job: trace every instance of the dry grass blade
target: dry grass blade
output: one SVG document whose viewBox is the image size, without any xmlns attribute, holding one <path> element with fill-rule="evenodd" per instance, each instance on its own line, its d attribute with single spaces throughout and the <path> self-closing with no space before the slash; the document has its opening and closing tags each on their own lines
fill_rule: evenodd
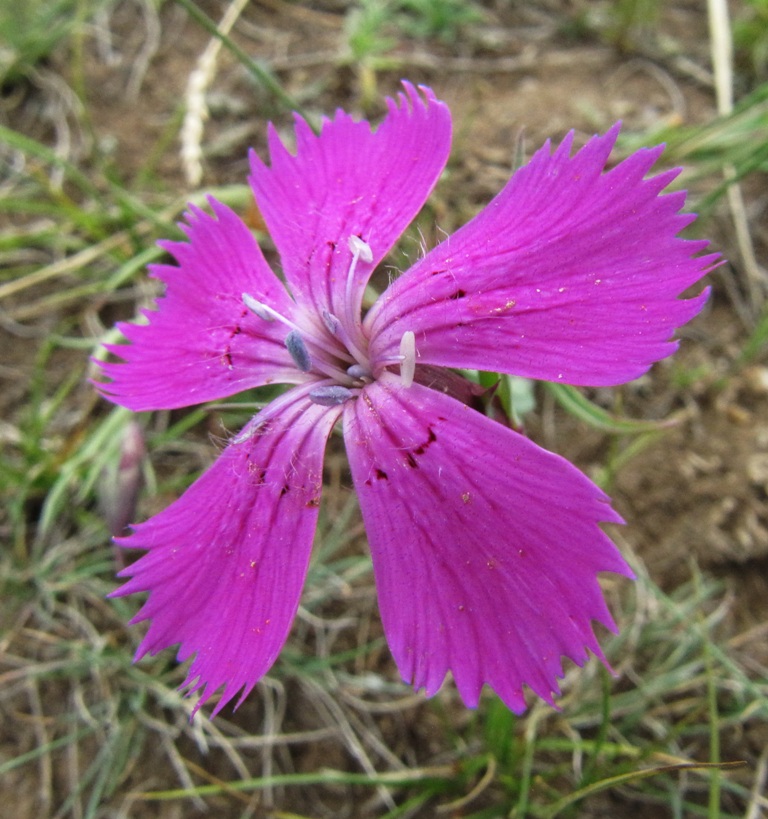
<svg viewBox="0 0 768 819">
<path fill-rule="evenodd" d="M 180 135 L 181 143 L 181 156 L 187 181 L 191 186 L 196 187 L 202 179 L 202 142 L 204 123 L 208 116 L 208 111 L 205 99 L 207 89 L 215 75 L 217 57 L 223 46 L 223 40 L 219 37 L 211 39 L 203 52 L 198 59 L 195 70 L 190 73 L 186 93 L 186 111 Z M 235 0 L 228 7 L 217 28 L 218 35 L 228 35 L 248 2 L 248 0 Z"/>
<path fill-rule="evenodd" d="M 741 186 L 736 182 L 737 174 L 733 165 L 726 165 L 723 171 L 724 177 L 729 184 L 727 194 L 742 263 L 750 296 L 753 314 L 757 316 L 762 308 L 768 291 L 768 273 L 759 265 L 751 236 L 748 217 Z M 715 88 L 719 115 L 727 115 L 733 112 L 733 55 L 730 19 L 726 0 L 708 0 L 712 59 L 715 78 Z"/>
</svg>

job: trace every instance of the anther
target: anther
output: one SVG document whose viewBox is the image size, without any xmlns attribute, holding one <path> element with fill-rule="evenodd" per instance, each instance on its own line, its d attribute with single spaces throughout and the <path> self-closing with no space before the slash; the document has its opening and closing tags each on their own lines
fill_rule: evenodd
<svg viewBox="0 0 768 819">
<path fill-rule="evenodd" d="M 372 374 L 370 370 L 362 365 L 358 364 L 353 364 L 347 368 L 346 373 L 353 378 L 358 379 L 372 379 Z"/>
<path fill-rule="evenodd" d="M 355 259 L 359 258 L 363 260 L 364 262 L 369 263 L 373 260 L 373 254 L 370 245 L 364 241 L 361 237 L 353 234 L 348 238 L 348 245 Z"/>
<path fill-rule="evenodd" d="M 285 345 L 294 362 L 299 370 L 306 373 L 310 371 L 312 367 L 312 360 L 301 336 L 295 329 L 289 333 L 285 340 Z"/>
<path fill-rule="evenodd" d="M 413 383 L 415 373 L 416 357 L 415 336 L 413 331 L 404 331 L 400 344 L 400 355 L 401 359 L 400 372 L 401 381 L 404 387 L 410 387 Z"/>
<path fill-rule="evenodd" d="M 270 322 L 274 321 L 277 317 L 283 318 L 273 310 L 247 293 L 242 293 L 242 300 L 246 307 L 258 317 L 263 320 Z"/>
<path fill-rule="evenodd" d="M 354 396 L 352 391 L 340 385 L 326 385 L 315 388 L 309 392 L 309 397 L 311 401 L 322 406 L 330 407 L 342 404 Z"/>
<path fill-rule="evenodd" d="M 322 317 L 325 327 L 332 335 L 336 335 L 339 325 L 339 319 L 328 311 L 325 308 L 322 312 Z"/>
</svg>

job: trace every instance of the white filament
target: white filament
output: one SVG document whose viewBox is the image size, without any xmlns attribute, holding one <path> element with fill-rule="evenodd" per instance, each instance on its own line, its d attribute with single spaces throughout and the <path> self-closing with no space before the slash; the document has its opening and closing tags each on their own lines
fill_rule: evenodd
<svg viewBox="0 0 768 819">
<path fill-rule="evenodd" d="M 373 259 L 373 254 L 370 245 L 353 233 L 348 240 L 348 245 L 353 255 L 347 277 L 345 296 L 345 310 L 347 326 L 351 332 L 357 330 L 354 335 L 359 336 L 360 315 L 359 317 L 360 304 L 354 299 L 355 291 L 355 283 L 354 279 L 357 265 L 359 258 L 369 264 Z M 355 354 L 360 350 L 350 350 Z"/>
</svg>

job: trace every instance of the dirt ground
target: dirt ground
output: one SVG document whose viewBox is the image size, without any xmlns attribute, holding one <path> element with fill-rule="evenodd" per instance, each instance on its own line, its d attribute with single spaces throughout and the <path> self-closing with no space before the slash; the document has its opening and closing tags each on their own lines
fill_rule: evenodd
<svg viewBox="0 0 768 819">
<path fill-rule="evenodd" d="M 713 295 L 707 309 L 682 332 L 681 352 L 635 384 L 618 391 L 590 391 L 591 398 L 638 419 L 679 419 L 617 468 L 608 488 L 627 523 L 621 537 L 646 563 L 650 576 L 668 591 L 691 579 L 693 562 L 723 581 L 730 595 L 727 616 L 745 658 L 768 664 L 768 362 L 763 355 L 741 368 L 738 359 L 749 332 L 732 295 L 746 290 L 726 210 L 709 224 L 716 248 L 733 260 L 711 276 Z M 621 118 L 628 132 L 675 123 L 704 123 L 714 118 L 715 106 L 709 76 L 708 33 L 703 3 L 684 0 L 662 3 L 657 34 L 640 35 L 635 49 L 625 53 L 579 26 L 579 4 L 568 0 L 547 0 L 537 3 L 487 2 L 485 22 L 458 43 L 409 41 L 394 54 L 394 66 L 376 71 L 379 94 L 395 93 L 401 77 L 429 85 L 450 105 L 454 117 L 455 137 L 448 177 L 432 199 L 440 230 L 452 231 L 492 197 L 508 178 L 519 141 L 530 154 L 547 137 L 558 139 L 574 128 L 579 142 Z M 86 43 L 84 83 L 92 131 L 72 126 L 72 152 L 106 154 L 124 181 L 134 180 L 144 166 L 149 148 L 166 141 L 156 168 L 164 189 L 183 192 L 189 188 L 175 141 L 187 79 L 210 38 L 178 5 L 166 2 L 155 16 L 146 4 L 126 2 L 115 5 L 104 32 Z M 288 92 L 316 113 L 340 107 L 361 111 L 365 76 L 345 55 L 343 4 L 330 0 L 307 5 L 278 0 L 260 0 L 247 6 L 235 29 L 234 40 L 273 69 Z M 267 121 L 287 129 L 291 119 L 229 53 L 221 52 L 209 98 L 211 110 L 204 137 L 203 188 L 244 181 L 247 147 L 263 148 Z M 551 405 L 542 392 L 543 413 L 530 421 L 529 433 L 543 445 L 566 456 L 593 475 L 629 441 L 612 442 Z M 422 743 L 428 758 L 434 718 L 415 704 L 410 716 L 394 715 L 388 732 L 393 751 Z M 349 765 L 335 745 L 318 741 L 304 758 L 293 758 L 295 770 Z M 50 127 L 32 99 L 10 115 L 10 124 L 41 139 Z M 20 351 L 17 336 L 2 332 L 1 352 L 9 375 L 31 351 Z M 10 377 L 0 403 L 7 418 L 17 415 L 24 386 Z M 190 814 L 143 806 L 128 815 L 173 817 Z M 20 800 L 33 789 L 21 772 L 11 782 Z M 217 21 L 225 9 L 221 3 L 207 1 L 200 6 Z M 381 659 L 384 678 L 397 680 L 385 650 Z M 66 360 L 53 363 L 52 382 L 65 376 Z M 142 516 L 168 499 L 143 499 Z M 292 709 L 302 712 L 303 691 L 292 691 Z M 765 196 L 757 191 L 751 200 L 753 209 L 765 208 Z M 756 235 L 760 257 L 765 259 L 765 232 Z M 296 719 L 296 730 L 310 730 L 307 720 Z M 56 67 L 68 76 L 67 54 Z M 237 817 L 242 806 L 217 814 Z M 312 810 L 299 799 L 291 810 Z"/>
</svg>

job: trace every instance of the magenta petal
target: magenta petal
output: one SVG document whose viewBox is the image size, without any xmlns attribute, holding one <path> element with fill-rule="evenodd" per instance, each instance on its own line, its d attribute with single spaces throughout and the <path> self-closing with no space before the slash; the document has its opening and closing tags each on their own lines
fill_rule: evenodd
<svg viewBox="0 0 768 819">
<path fill-rule="evenodd" d="M 707 294 L 686 301 L 677 298 L 719 261 L 717 255 L 694 256 L 706 247 L 706 242 L 682 240 L 676 235 L 695 218 L 679 213 L 686 195 L 681 192 L 659 195 L 677 174 L 674 170 L 644 180 L 662 148 L 640 150 L 607 173 L 602 173 L 619 130 L 617 125 L 604 136 L 593 138 L 571 158 L 571 135 L 553 152 L 547 143 L 479 215 L 394 282 L 366 317 L 373 359 L 392 361 L 404 332 L 413 330 L 421 363 L 507 372 L 527 377 L 584 385 L 618 384 L 632 379 L 675 350 L 672 333 L 699 311 Z"/>
<path fill-rule="evenodd" d="M 162 244 L 177 260 L 178 266 L 156 265 L 151 268 L 152 274 L 167 284 L 166 294 L 157 301 L 157 311 L 142 311 L 149 324 L 119 324 L 130 345 L 108 345 L 109 350 L 124 361 L 100 364 L 110 382 L 98 385 L 102 393 L 115 402 L 135 410 L 174 408 L 229 396 L 243 390 L 273 382 L 290 383 L 297 381 L 297 372 L 283 342 L 288 331 L 280 322 L 267 322 L 250 313 L 241 300 L 244 291 L 289 317 L 294 307 L 282 284 L 269 268 L 250 230 L 228 207 L 211 199 L 214 217 L 193 206 L 187 217 L 189 242 L 167 242 Z"/>
<path fill-rule="evenodd" d="M 351 303 L 358 305 L 369 275 L 424 204 L 447 160 L 451 136 L 450 110 L 426 88 L 421 88 L 423 96 L 409 83 L 404 83 L 405 92 L 387 101 L 388 115 L 373 133 L 367 120 L 357 122 L 340 109 L 332 120 L 324 120 L 321 136 L 315 136 L 305 121 L 296 116 L 296 156 L 288 152 L 273 129 L 269 133 L 270 168 L 253 153 L 251 183 L 260 209 L 279 252 L 286 279 L 296 299 L 341 317 Z M 347 276 L 352 256 L 347 242 L 353 234 L 363 239 L 372 249 L 373 261 L 358 264 L 351 294 L 347 292 Z"/>
<path fill-rule="evenodd" d="M 297 610 L 317 520 L 322 482 L 322 461 L 326 440 L 341 411 L 339 407 L 328 409 L 309 402 L 301 386 L 262 413 L 254 434 L 243 443 L 231 444 L 208 471 L 199 478 L 180 499 L 147 522 L 136 525 L 132 535 L 118 542 L 129 548 L 149 549 L 148 553 L 120 574 L 132 577 L 115 595 L 149 591 L 149 598 L 132 622 L 151 619 L 151 625 L 137 652 L 137 658 L 180 643 L 178 658 L 181 662 L 194 655 L 184 686 L 191 686 L 190 693 L 202 689 L 197 708 L 224 686 L 214 715 L 242 689 L 239 703 L 272 665 L 284 643 Z"/>
<path fill-rule="evenodd" d="M 604 521 L 621 522 L 605 495 L 570 463 L 449 397 L 416 384 L 405 389 L 393 375 L 366 387 L 362 399 L 345 405 L 345 440 L 372 552 L 380 605 L 386 636 L 403 678 L 432 696 L 450 669 L 465 704 L 475 706 L 486 682 L 514 712 L 525 710 L 524 684 L 550 703 L 557 692 L 563 655 L 580 665 L 588 659 L 588 650 L 603 658 L 592 628 L 593 619 L 615 631 L 595 575 L 606 570 L 630 576 L 632 572 L 597 523 Z"/>
</svg>

